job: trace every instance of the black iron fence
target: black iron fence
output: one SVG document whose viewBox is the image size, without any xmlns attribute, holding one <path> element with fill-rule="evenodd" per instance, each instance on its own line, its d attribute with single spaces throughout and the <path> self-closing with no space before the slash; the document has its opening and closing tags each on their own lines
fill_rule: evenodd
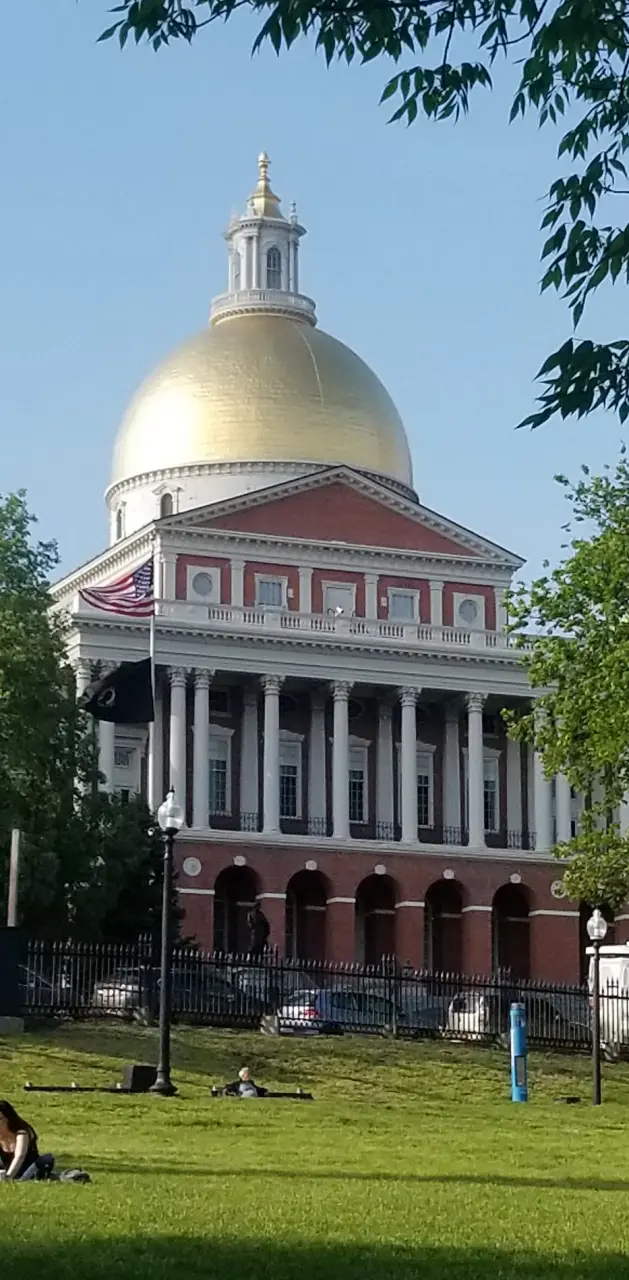
<svg viewBox="0 0 629 1280">
<path fill-rule="evenodd" d="M 525 1005 L 530 1043 L 586 1050 L 591 1044 L 591 1012 L 589 994 L 584 987 L 556 986 L 519 980 L 506 973 L 487 978 L 409 970 L 386 958 L 378 967 L 285 960 L 272 953 L 259 957 L 206 954 L 192 947 L 175 949 L 173 960 L 173 1015 L 179 1021 L 221 1026 L 256 1028 L 261 1026 L 281 1034 L 383 1033 L 406 1037 L 445 1037 L 470 1041 L 507 1042 L 510 1005 L 517 1000 Z M 158 1011 L 160 982 L 156 951 L 149 938 L 130 945 L 30 942 L 20 974 L 22 1007 L 25 1015 L 79 1018 L 106 1016 L 153 1019 Z M 616 1048 L 629 1044 L 629 992 L 609 983 L 601 994 L 601 1036 L 605 1045 Z"/>
</svg>

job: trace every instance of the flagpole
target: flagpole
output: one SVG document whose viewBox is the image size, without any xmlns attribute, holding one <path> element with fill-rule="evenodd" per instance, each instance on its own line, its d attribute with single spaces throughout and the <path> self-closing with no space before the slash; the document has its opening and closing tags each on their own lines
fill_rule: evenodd
<svg viewBox="0 0 629 1280">
<path fill-rule="evenodd" d="M 155 534 L 153 534 L 153 608 L 150 616 L 149 637 L 149 648 L 151 687 L 154 709 L 154 715 L 153 720 L 149 722 L 148 731 L 147 790 L 148 808 L 155 813 L 161 800 L 157 793 L 158 778 L 156 776 L 156 749 L 155 716 L 156 694 L 155 665 L 155 629 L 157 588 L 156 559 L 156 541 Z"/>
</svg>

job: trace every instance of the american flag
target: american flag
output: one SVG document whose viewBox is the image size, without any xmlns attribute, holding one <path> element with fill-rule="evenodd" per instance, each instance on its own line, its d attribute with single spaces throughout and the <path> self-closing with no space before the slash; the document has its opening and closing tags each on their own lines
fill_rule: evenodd
<svg viewBox="0 0 629 1280">
<path fill-rule="evenodd" d="M 134 617 L 151 617 L 154 611 L 153 574 L 153 560 L 151 559 L 136 569 L 113 582 L 101 587 L 87 587 L 81 590 L 79 594 L 84 601 L 93 607 L 112 613 Z"/>
</svg>

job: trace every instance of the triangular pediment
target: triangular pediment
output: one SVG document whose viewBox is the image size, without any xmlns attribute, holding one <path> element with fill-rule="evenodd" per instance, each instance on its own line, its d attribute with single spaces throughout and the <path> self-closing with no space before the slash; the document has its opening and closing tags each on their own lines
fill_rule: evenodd
<svg viewBox="0 0 629 1280">
<path fill-rule="evenodd" d="M 346 468 L 333 468 L 160 520 L 160 528 L 203 529 L 296 541 L 371 547 L 417 553 L 426 556 L 481 559 L 517 568 L 524 562 L 514 554 L 443 517 L 384 484 Z"/>
</svg>

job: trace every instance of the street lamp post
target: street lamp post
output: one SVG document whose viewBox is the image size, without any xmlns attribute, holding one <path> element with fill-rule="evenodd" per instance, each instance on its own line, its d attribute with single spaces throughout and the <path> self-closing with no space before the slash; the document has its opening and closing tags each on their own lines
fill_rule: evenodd
<svg viewBox="0 0 629 1280">
<path fill-rule="evenodd" d="M 171 1026 L 172 980 L 171 902 L 173 878 L 173 851 L 175 838 L 184 823 L 184 812 L 176 802 L 174 789 L 171 788 L 157 812 L 158 821 L 164 840 L 163 883 L 161 934 L 159 1033 L 159 1058 L 155 1082 L 150 1091 L 163 1096 L 172 1096 L 177 1092 L 170 1075 L 170 1038 Z"/>
<path fill-rule="evenodd" d="M 592 1061 L 593 1083 L 593 1106 L 601 1105 L 601 1065 L 600 1042 L 600 947 L 607 933 L 607 923 L 600 909 L 596 908 L 587 923 L 587 932 L 592 945 L 593 952 L 592 981 Z"/>
</svg>

